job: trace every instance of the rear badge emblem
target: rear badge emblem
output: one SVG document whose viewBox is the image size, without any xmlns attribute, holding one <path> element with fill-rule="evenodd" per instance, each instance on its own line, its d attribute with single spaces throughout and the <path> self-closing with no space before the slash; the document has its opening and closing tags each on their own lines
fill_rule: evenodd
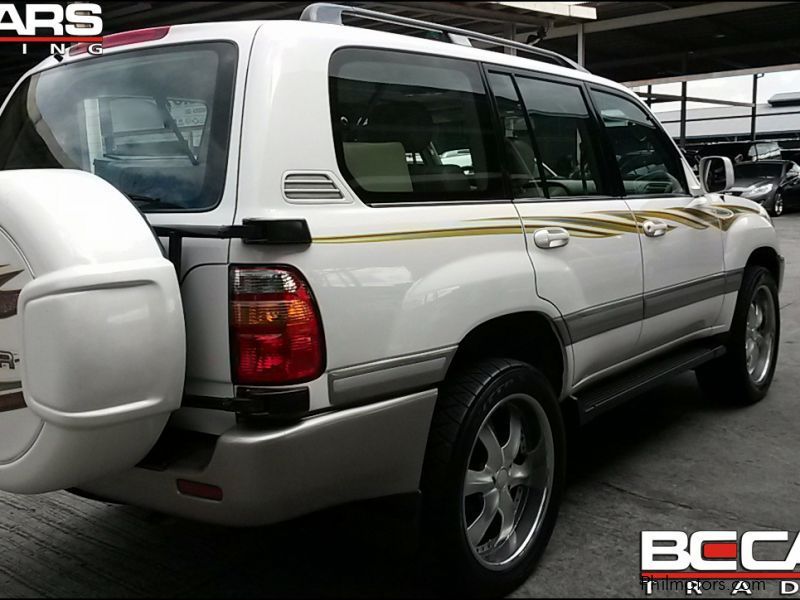
<svg viewBox="0 0 800 600">
<path fill-rule="evenodd" d="M 0 290 L 0 319 L 5 319 L 17 315 L 17 301 L 21 290 L 17 289 L 15 290 Z M 13 270 L 0 274 L 0 287 L 22 272 L 22 270 Z M 7 268 L 10 265 L 0 265 L 0 270 Z M 0 365 L 4 364 L 0 357 Z"/>
</svg>

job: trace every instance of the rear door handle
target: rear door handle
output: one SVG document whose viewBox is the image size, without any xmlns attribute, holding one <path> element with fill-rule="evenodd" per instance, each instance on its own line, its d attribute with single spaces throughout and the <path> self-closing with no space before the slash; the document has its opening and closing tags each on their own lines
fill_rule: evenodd
<svg viewBox="0 0 800 600">
<path fill-rule="evenodd" d="M 642 224 L 642 228 L 646 236 L 651 237 L 660 237 L 666 234 L 668 227 L 664 221 L 658 220 L 647 220 Z"/>
<path fill-rule="evenodd" d="M 541 228 L 536 230 L 533 235 L 534 242 L 537 247 L 544 249 L 558 248 L 566 245 L 569 241 L 569 233 L 566 229 L 559 227 L 550 227 L 548 228 Z"/>
</svg>

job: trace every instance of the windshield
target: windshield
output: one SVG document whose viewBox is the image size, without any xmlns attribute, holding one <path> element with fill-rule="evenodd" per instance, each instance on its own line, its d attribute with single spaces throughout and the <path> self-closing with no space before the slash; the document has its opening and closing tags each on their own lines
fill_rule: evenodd
<svg viewBox="0 0 800 600">
<path fill-rule="evenodd" d="M 780 177 L 782 172 L 783 163 L 772 163 L 756 162 L 750 163 L 738 164 L 734 166 L 735 178 L 740 179 L 764 178 L 771 177 Z"/>
<path fill-rule="evenodd" d="M 93 58 L 34 74 L 17 89 L 0 118 L 0 169 L 66 168 L 83 170 L 101 177 L 129 196 L 144 211 L 208 210 L 218 203 L 222 193 L 227 156 L 236 55 L 235 45 L 228 43 L 217 42 L 164 47 Z"/>
</svg>

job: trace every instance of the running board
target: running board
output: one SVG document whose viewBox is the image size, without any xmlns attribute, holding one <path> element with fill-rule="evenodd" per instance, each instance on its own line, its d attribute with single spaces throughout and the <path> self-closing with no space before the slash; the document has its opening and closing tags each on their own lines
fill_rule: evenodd
<svg viewBox="0 0 800 600">
<path fill-rule="evenodd" d="M 608 410 L 682 372 L 693 369 L 725 353 L 725 347 L 720 345 L 713 346 L 707 345 L 691 345 L 633 367 L 628 371 L 597 383 L 575 394 L 581 423 L 586 423 Z"/>
</svg>

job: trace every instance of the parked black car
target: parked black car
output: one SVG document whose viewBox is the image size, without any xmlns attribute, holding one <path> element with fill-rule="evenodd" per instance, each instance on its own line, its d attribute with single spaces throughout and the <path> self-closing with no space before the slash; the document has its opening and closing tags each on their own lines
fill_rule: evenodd
<svg viewBox="0 0 800 600">
<path fill-rule="evenodd" d="M 800 166 L 793 161 L 779 160 L 766 160 L 754 162 L 747 162 L 734 165 L 735 182 L 733 186 L 724 193 L 741 196 L 760 203 L 774 216 L 780 216 L 786 207 L 796 206 L 800 205 Z"/>
</svg>

